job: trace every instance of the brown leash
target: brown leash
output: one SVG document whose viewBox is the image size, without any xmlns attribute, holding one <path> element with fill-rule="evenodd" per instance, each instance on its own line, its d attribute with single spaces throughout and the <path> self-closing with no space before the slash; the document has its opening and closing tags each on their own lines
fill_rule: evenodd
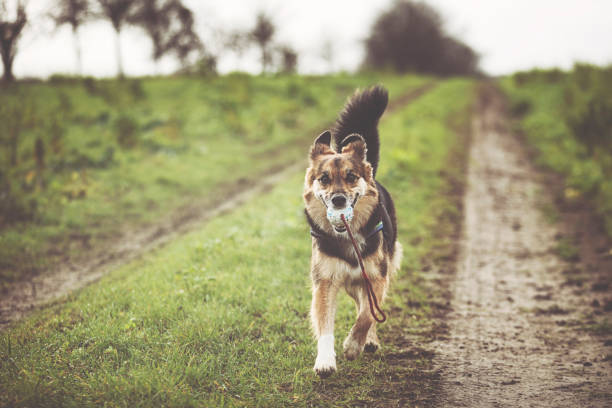
<svg viewBox="0 0 612 408">
<path fill-rule="evenodd" d="M 368 299 L 371 313 L 373 317 L 377 322 L 382 323 L 386 321 L 386 315 L 383 310 L 379 307 L 378 302 L 371 283 L 365 271 L 363 260 L 353 235 L 345 218 L 343 213 L 340 216 L 345 226 L 351 240 L 354 248 L 357 255 L 359 264 L 361 268 L 362 276 L 365 282 Z M 374 308 L 383 316 L 380 319 L 376 314 Z"/>
</svg>

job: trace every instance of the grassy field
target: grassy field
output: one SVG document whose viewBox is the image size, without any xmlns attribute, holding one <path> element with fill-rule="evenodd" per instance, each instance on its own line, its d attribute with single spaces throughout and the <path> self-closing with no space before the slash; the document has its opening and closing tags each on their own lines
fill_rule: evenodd
<svg viewBox="0 0 612 408">
<path fill-rule="evenodd" d="M 426 341 L 432 326 L 430 304 L 436 296 L 420 277 L 421 259 L 436 250 L 440 255 L 451 246 L 452 237 L 440 238 L 454 228 L 459 209 L 449 192 L 461 181 L 462 156 L 474 85 L 468 80 L 447 80 L 412 103 L 385 117 L 381 125 L 382 145 L 379 178 L 394 195 L 398 212 L 400 241 L 405 245 L 405 259 L 385 307 L 391 319 L 378 330 L 384 347 L 381 352 L 350 362 L 339 358 L 339 374 L 322 382 L 312 371 L 316 347 L 309 328 L 308 310 L 310 301 L 309 276 L 310 239 L 302 211 L 301 192 L 304 174 L 298 174 L 239 210 L 213 220 L 202 229 L 185 236 L 153 254 L 116 270 L 98 283 L 34 315 L 2 334 L 0 345 L 0 405 L 5 406 L 314 406 L 355 406 L 387 401 L 420 401 L 429 393 L 427 371 L 431 369 L 427 354 L 415 354 L 406 348 L 407 339 Z M 341 356 L 340 344 L 354 320 L 354 309 L 347 296 L 342 296 L 336 325 L 337 351 Z M 315 118 L 322 124 L 337 112 L 348 90 L 328 89 L 325 114 Z M 296 124 L 296 132 L 311 129 L 312 120 L 303 119 Z M 143 85 L 147 92 L 164 85 L 162 81 Z M 348 88 L 366 79 L 343 80 Z M 228 149 L 241 149 L 266 151 L 262 148 L 233 146 Z M 233 177 L 242 171 L 239 157 Z M 200 94 L 186 86 L 184 92 Z M 390 87 L 394 94 L 398 88 L 397 84 Z M 276 123 L 272 111 L 269 120 Z"/>
<path fill-rule="evenodd" d="M 310 77 L 295 76 L 257 77 L 237 74 L 223 77 L 199 78 L 150 78 L 119 81 L 59 79 L 46 83 L 19 84 L 0 93 L 0 275 L 0 290 L 12 281 L 35 273 L 59 261 L 72 258 L 143 224 L 152 223 L 179 205 L 195 200 L 206 202 L 220 196 L 239 181 L 248 183 L 270 168 L 295 161 L 312 137 L 334 119 L 338 108 L 354 88 L 382 81 L 389 87 L 392 98 L 429 81 L 425 77 L 381 75 Z"/>
<path fill-rule="evenodd" d="M 612 236 L 612 69 L 578 64 L 569 73 L 556 70 L 543 71 L 537 70 L 516 74 L 501 81 L 502 87 L 509 97 L 512 111 L 519 120 L 520 129 L 537 153 L 537 162 L 563 175 L 565 182 L 564 200 L 570 201 L 585 197 L 594 202 L 596 210 L 602 218 L 608 235 Z"/>
</svg>

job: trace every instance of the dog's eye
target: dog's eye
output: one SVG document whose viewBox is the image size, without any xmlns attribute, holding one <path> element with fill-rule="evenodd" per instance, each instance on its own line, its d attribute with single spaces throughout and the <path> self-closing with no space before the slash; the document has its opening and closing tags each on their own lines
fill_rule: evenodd
<svg viewBox="0 0 612 408">
<path fill-rule="evenodd" d="M 357 180 L 357 176 L 355 174 L 351 173 L 349 173 L 346 177 L 347 182 L 349 183 L 353 183 Z"/>
<path fill-rule="evenodd" d="M 319 181 L 322 185 L 326 185 L 330 183 L 331 181 L 328 175 L 326 174 L 325 174 L 320 177 Z"/>
</svg>

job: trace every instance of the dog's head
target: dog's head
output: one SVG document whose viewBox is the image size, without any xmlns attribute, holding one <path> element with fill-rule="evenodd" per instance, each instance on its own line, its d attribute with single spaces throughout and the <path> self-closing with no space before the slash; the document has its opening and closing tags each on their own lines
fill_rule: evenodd
<svg viewBox="0 0 612 408">
<path fill-rule="evenodd" d="M 340 210 L 350 206 L 355 206 L 358 201 L 366 195 L 370 187 L 374 186 L 373 182 L 372 167 L 366 160 L 366 144 L 363 138 L 357 134 L 351 134 L 342 141 L 340 154 L 331 148 L 331 133 L 327 130 L 317 137 L 310 150 L 310 165 L 306 173 L 304 198 L 308 207 L 309 198 L 319 200 L 325 207 Z"/>
</svg>

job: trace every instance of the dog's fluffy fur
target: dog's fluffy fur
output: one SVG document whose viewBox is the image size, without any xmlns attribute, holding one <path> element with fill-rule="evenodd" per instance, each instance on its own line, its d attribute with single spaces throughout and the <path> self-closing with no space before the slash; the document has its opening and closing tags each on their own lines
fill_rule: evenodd
<svg viewBox="0 0 612 408">
<path fill-rule="evenodd" d="M 336 370 L 333 335 L 337 293 L 342 286 L 355 301 L 357 308 L 357 319 L 343 344 L 345 358 L 354 360 L 363 350 L 376 351 L 380 345 L 376 333 L 376 323 L 371 315 L 365 286 L 354 249 L 346 231 L 331 224 L 326 217 L 328 207 L 339 209 L 354 204 L 354 216 L 349 225 L 360 248 L 367 274 L 371 281 L 375 293 L 381 304 L 388 288 L 390 277 L 399 267 L 402 255 L 402 249 L 397 239 L 395 211 L 391 197 L 385 188 L 375 180 L 379 157 L 379 139 L 377 124 L 387 105 L 388 97 L 387 91 L 381 87 L 374 87 L 361 92 L 356 92 L 347 102 L 332 131 L 326 131 L 317 137 L 310 150 L 309 167 L 306 172 L 303 196 L 306 218 L 311 227 L 312 243 L 311 273 L 313 293 L 311 312 L 312 327 L 318 342 L 318 352 L 314 369 L 319 376 L 327 376 Z M 374 233 L 376 225 L 383 220 L 383 231 Z"/>
</svg>

